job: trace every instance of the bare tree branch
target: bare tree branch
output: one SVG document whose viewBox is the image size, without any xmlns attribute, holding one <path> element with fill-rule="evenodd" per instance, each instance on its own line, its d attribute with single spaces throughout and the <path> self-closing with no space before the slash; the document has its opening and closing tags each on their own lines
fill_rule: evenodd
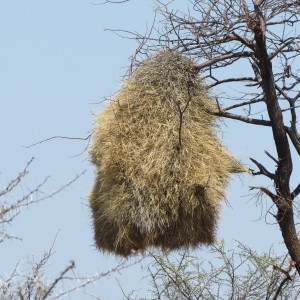
<svg viewBox="0 0 300 300">
<path fill-rule="evenodd" d="M 208 112 L 214 115 L 237 120 L 247 123 L 255 125 L 267 126 L 269 127 L 271 126 L 271 122 L 266 120 L 255 119 L 234 114 L 223 111 L 217 111 L 219 112 L 213 111 Z"/>
<path fill-rule="evenodd" d="M 272 156 L 269 152 L 265 151 L 264 151 L 266 155 L 270 158 L 277 164 L 278 164 L 278 160 Z"/>
<path fill-rule="evenodd" d="M 23 146 L 28 149 L 29 148 L 33 147 L 37 145 L 54 139 L 59 139 L 76 140 L 89 140 L 91 136 L 91 134 L 88 135 L 88 136 L 81 138 L 83 137 L 75 137 L 59 136 L 55 136 L 48 138 L 42 140 L 32 144 L 28 146 Z"/>
<path fill-rule="evenodd" d="M 27 163 L 25 167 L 22 172 L 20 172 L 18 176 L 9 183 L 4 190 L 0 191 L 0 197 L 1 197 L 11 192 L 17 186 L 18 186 L 21 181 L 28 173 L 28 169 L 31 163 L 33 162 L 34 158 L 33 156 Z"/>
<path fill-rule="evenodd" d="M 256 159 L 250 158 L 251 161 L 259 168 L 259 172 L 254 172 L 251 174 L 256 175 L 264 175 L 273 180 L 275 179 L 275 174 L 271 173 L 260 163 L 255 160 Z"/>
<path fill-rule="evenodd" d="M 276 202 L 277 196 L 270 191 L 266 188 L 261 186 L 251 186 L 250 189 L 251 190 L 257 189 L 261 191 L 268 196 L 274 201 L 272 202 Z"/>
<path fill-rule="evenodd" d="M 233 53 L 228 53 L 212 59 L 200 64 L 194 66 L 195 70 L 199 71 L 218 62 L 223 61 L 228 59 L 237 58 L 243 58 L 252 57 L 253 55 L 253 53 L 244 51 L 245 52 Z"/>
</svg>

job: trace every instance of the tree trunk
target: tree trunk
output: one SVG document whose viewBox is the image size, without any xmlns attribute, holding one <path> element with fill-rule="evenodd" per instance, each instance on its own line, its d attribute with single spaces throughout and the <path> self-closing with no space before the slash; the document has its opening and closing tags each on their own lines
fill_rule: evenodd
<svg viewBox="0 0 300 300">
<path fill-rule="evenodd" d="M 290 204 L 290 208 L 283 211 L 280 209 L 278 210 L 277 219 L 278 223 L 280 227 L 285 244 L 288 250 L 292 260 L 296 262 L 296 268 L 298 272 L 299 275 L 300 273 L 300 246 L 298 237 L 295 226 L 293 214 L 293 208 Z"/>
<path fill-rule="evenodd" d="M 293 203 L 291 198 L 290 185 L 290 178 L 292 171 L 292 159 L 288 139 L 283 120 L 282 112 L 278 102 L 273 74 L 272 65 L 268 55 L 265 41 L 264 22 L 263 18 L 259 11 L 257 11 L 257 21 L 260 26 L 256 26 L 254 31 L 256 44 L 255 54 L 261 74 L 262 82 L 262 86 L 265 96 L 265 100 L 269 117 L 270 118 L 273 135 L 278 156 L 278 164 L 275 176 L 275 184 L 277 197 L 275 198 L 274 202 L 278 209 L 277 220 L 280 227 L 285 244 L 291 257 L 296 263 L 296 267 L 299 274 L 300 274 L 300 245 L 295 225 L 293 211 Z"/>
</svg>

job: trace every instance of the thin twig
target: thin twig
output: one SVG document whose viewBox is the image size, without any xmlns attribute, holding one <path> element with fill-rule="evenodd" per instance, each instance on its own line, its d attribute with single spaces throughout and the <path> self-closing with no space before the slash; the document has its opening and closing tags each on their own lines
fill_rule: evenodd
<svg viewBox="0 0 300 300">
<path fill-rule="evenodd" d="M 59 136 L 55 136 L 48 138 L 45 139 L 37 142 L 28 146 L 22 146 L 25 148 L 30 148 L 39 144 L 55 139 L 60 139 L 77 140 L 88 140 L 91 136 L 91 134 L 87 135 L 89 136 L 83 138 L 79 137 L 75 137 Z"/>
</svg>

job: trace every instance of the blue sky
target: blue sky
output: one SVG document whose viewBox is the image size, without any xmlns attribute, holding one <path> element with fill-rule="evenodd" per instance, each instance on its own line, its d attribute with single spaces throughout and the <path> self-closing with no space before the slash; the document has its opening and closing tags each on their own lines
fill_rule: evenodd
<svg viewBox="0 0 300 300">
<path fill-rule="evenodd" d="M 147 24 L 151 23 L 153 16 L 152 1 L 132 1 L 118 5 L 93 5 L 88 1 L 53 0 L 35 1 L 6 0 L 0 2 L 0 80 L 1 84 L 0 95 L 1 110 L 0 129 L 2 142 L 0 162 L 0 188 L 5 187 L 9 180 L 17 174 L 31 157 L 35 157 L 28 176 L 20 189 L 5 201 L 12 201 L 29 189 L 34 187 L 46 177 L 51 176 L 44 189 L 45 193 L 50 193 L 64 184 L 83 171 L 88 170 L 76 183 L 55 197 L 28 209 L 23 209 L 22 213 L 9 229 L 13 233 L 23 238 L 23 242 L 13 241 L 7 242 L 0 247 L 0 271 L 8 274 L 17 261 L 25 262 L 34 255 L 38 259 L 45 249 L 49 248 L 56 234 L 55 252 L 51 260 L 47 275 L 54 276 L 71 260 L 75 260 L 77 265 L 76 271 L 82 275 L 105 271 L 115 265 L 119 259 L 99 252 L 93 247 L 93 235 L 86 197 L 93 183 L 93 166 L 89 163 L 86 151 L 77 157 L 87 146 L 86 141 L 72 140 L 53 140 L 28 149 L 23 147 L 52 136 L 86 137 L 93 128 L 93 113 L 99 112 L 102 107 L 100 102 L 104 96 L 108 96 L 116 91 L 129 63 L 128 57 L 134 52 L 136 45 L 133 41 L 120 38 L 104 28 L 120 28 L 144 32 Z M 280 252 L 280 232 L 277 226 L 266 225 L 264 220 L 258 221 L 261 209 L 249 195 L 248 185 L 269 184 L 264 181 L 246 175 L 234 178 L 228 191 L 227 199 L 232 207 L 224 205 L 220 221 L 219 238 L 224 239 L 229 247 L 235 247 L 235 238 L 259 250 L 267 249 L 273 243 Z M 240 159 L 249 164 L 249 156 L 273 166 L 265 157 L 263 150 L 274 151 L 269 129 L 252 127 L 233 121 L 226 121 L 224 127 L 224 142 Z M 112 275 L 99 283 L 91 290 L 105 299 L 120 299 L 122 294 L 116 280 L 116 276 L 125 290 L 129 292 L 133 289 L 146 289 L 143 278 L 146 274 L 142 269 L 150 262 L 146 261 L 119 274 Z M 73 294 L 71 299 L 82 299 L 82 294 Z"/>
</svg>

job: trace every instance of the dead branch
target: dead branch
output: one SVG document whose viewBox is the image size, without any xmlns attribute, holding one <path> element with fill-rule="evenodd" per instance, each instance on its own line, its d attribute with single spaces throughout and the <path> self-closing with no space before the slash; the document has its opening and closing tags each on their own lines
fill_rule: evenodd
<svg viewBox="0 0 300 300">
<path fill-rule="evenodd" d="M 269 127 L 271 126 L 271 122 L 267 120 L 263 120 L 246 117 L 239 115 L 226 112 L 221 110 L 222 111 L 215 112 L 217 111 L 210 111 L 209 113 L 213 114 L 214 115 L 237 120 L 247 123 L 255 125 L 267 126 Z"/>
<path fill-rule="evenodd" d="M 276 200 L 278 197 L 269 190 L 267 188 L 260 186 L 250 186 L 250 188 L 249 186 L 250 190 L 258 189 L 259 190 L 268 196 L 274 201 L 272 202 L 276 202 Z"/>
<path fill-rule="evenodd" d="M 12 180 L 11 181 L 6 187 L 4 190 L 0 191 L 0 197 L 1 197 L 9 193 L 18 186 L 21 181 L 28 173 L 28 169 L 31 163 L 33 162 L 34 158 L 33 156 L 27 163 L 24 169 L 20 172 L 18 176 Z"/>
<path fill-rule="evenodd" d="M 53 197 L 60 193 L 75 182 L 82 176 L 84 175 L 86 171 L 83 171 L 68 182 L 52 192 L 47 194 L 42 193 L 42 189 L 48 181 L 49 177 L 46 177 L 43 181 L 13 202 L 14 203 L 8 203 L 4 200 L 1 201 L 0 206 L 0 224 L 2 225 L 2 229 L 0 231 L 0 243 L 8 239 L 20 239 L 6 232 L 6 225 L 11 224 L 15 218 L 19 215 L 22 207 L 27 207 L 34 204 L 44 201 Z M 33 161 L 33 157 L 26 165 L 23 171 L 19 173 L 17 177 L 10 182 L 4 190 L 0 192 L 0 197 L 4 197 L 7 196 L 15 190 L 29 173 L 29 166 Z"/>
<path fill-rule="evenodd" d="M 42 140 L 27 146 L 24 146 L 24 148 L 28 148 L 27 149 L 43 143 L 54 139 L 59 139 L 76 140 L 81 140 L 85 141 L 90 139 L 91 138 L 91 134 L 89 134 L 89 135 L 83 138 L 81 137 L 75 137 L 59 136 L 55 136 L 48 138 Z"/>
<path fill-rule="evenodd" d="M 245 52 L 233 53 L 228 53 L 212 59 L 200 64 L 194 66 L 195 70 L 199 71 L 214 64 L 218 62 L 223 61 L 230 59 L 237 58 L 248 58 L 253 56 L 253 53 L 251 52 L 243 51 Z"/>
<path fill-rule="evenodd" d="M 250 158 L 251 161 L 259 168 L 259 172 L 252 172 L 253 175 L 264 175 L 273 180 L 275 179 L 275 174 L 271 173 L 260 163 L 255 160 L 256 159 Z"/>
<path fill-rule="evenodd" d="M 264 151 L 266 155 L 270 158 L 278 165 L 278 160 L 272 156 L 269 152 L 265 151 Z"/>
</svg>

